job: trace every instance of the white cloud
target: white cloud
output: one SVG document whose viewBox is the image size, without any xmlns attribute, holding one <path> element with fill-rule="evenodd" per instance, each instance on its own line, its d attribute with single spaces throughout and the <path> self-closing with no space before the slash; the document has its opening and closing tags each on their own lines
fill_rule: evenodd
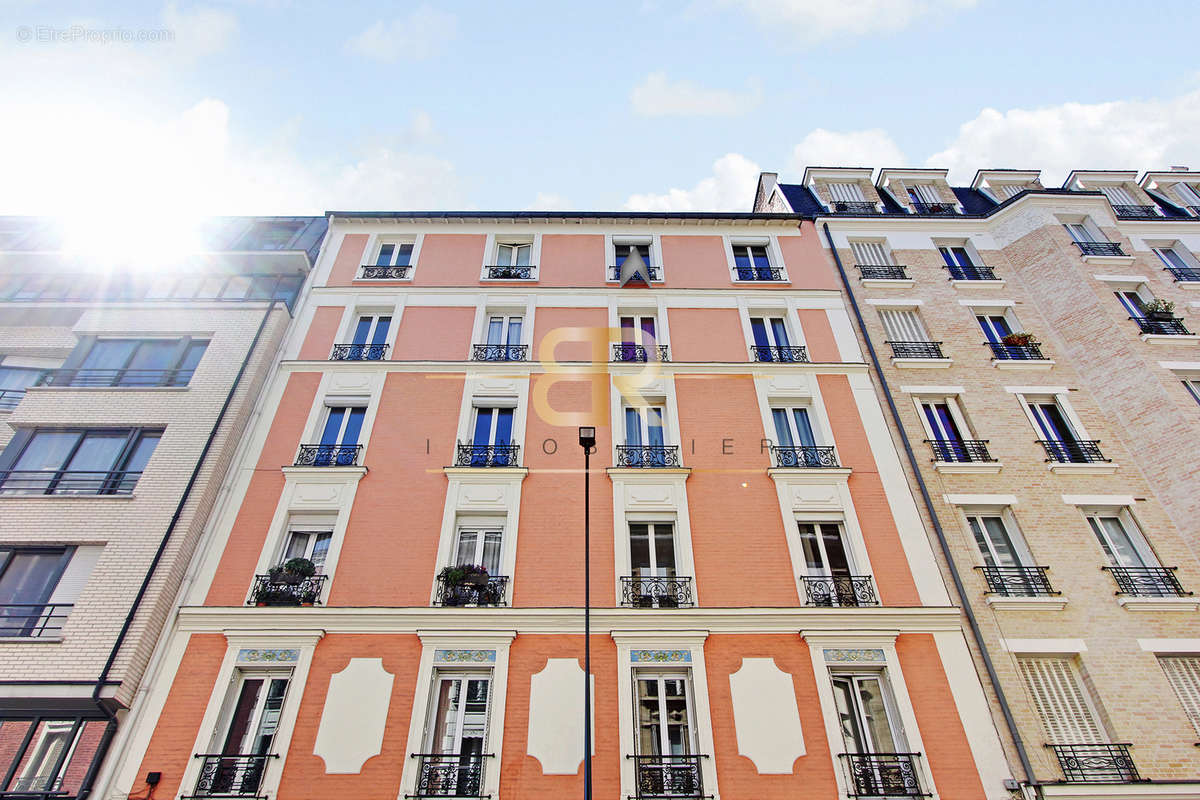
<svg viewBox="0 0 1200 800">
<path fill-rule="evenodd" d="M 1173 98 L 1145 101 L 1117 101 L 1094 104 L 1071 103 L 1039 109 L 1012 109 L 1002 112 L 989 108 L 960 126 L 957 137 L 944 149 L 928 157 L 928 166 L 948 167 L 956 180 L 970 179 L 976 169 L 1005 167 L 1041 169 L 1045 185 L 1059 184 L 1071 169 L 1161 169 L 1173 164 L 1195 164 L 1200 148 L 1200 89 Z"/>
<path fill-rule="evenodd" d="M 713 165 L 713 175 L 701 180 L 691 190 L 673 188 L 663 194 L 637 194 L 630 196 L 623 206 L 633 211 L 663 211 L 680 212 L 703 211 L 750 211 L 760 169 L 758 165 L 739 153 L 729 153 L 716 160 Z"/>
<path fill-rule="evenodd" d="M 453 15 L 436 9 L 428 5 L 421 5 L 404 17 L 377 21 L 350 39 L 346 44 L 349 50 L 363 56 L 388 63 L 403 59 L 408 60 L 419 60 L 431 57 L 457 35 L 457 18 Z"/>
<path fill-rule="evenodd" d="M 720 0 L 725 5 L 741 7 L 761 25 L 794 41 L 809 43 L 841 36 L 896 32 L 903 29 L 921 17 L 943 14 L 974 6 L 977 0 Z"/>
<path fill-rule="evenodd" d="M 528 206 L 525 210 L 538 211 L 559 211 L 572 210 L 569 200 L 564 196 L 556 193 L 538 192 L 533 203 Z"/>
<path fill-rule="evenodd" d="M 808 166 L 852 166 L 887 167 L 904 166 L 905 158 L 899 147 L 883 129 L 840 132 L 817 128 L 810 132 L 794 147 L 789 165 L 790 172 L 798 173 Z"/>
<path fill-rule="evenodd" d="M 164 9 L 162 16 L 165 27 L 171 31 L 174 37 L 172 44 L 177 55 L 195 58 L 219 52 L 231 42 L 238 30 L 238 20 L 233 14 L 223 10 L 201 6 L 181 10 L 175 2 L 170 2 Z"/>
<path fill-rule="evenodd" d="M 743 92 L 717 88 L 706 88 L 686 80 L 670 81 L 665 72 L 659 71 L 650 74 L 637 86 L 631 90 L 630 99 L 636 113 L 647 116 L 729 116 L 747 113 L 759 105 L 762 99 L 760 87 L 753 85 Z"/>
</svg>

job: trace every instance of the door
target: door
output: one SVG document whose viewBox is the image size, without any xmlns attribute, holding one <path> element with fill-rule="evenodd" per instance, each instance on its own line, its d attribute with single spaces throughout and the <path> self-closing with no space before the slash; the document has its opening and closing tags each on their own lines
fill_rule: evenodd
<svg viewBox="0 0 1200 800">
<path fill-rule="evenodd" d="M 316 568 L 316 574 L 322 574 L 332 536 L 331 531 L 313 531 L 291 530 L 281 563 L 285 563 L 292 558 L 305 558 L 311 561 Z"/>
<path fill-rule="evenodd" d="M 1078 441 L 1078 437 L 1071 425 L 1056 402 L 1042 402 L 1034 401 L 1027 404 L 1045 440 L 1062 444 L 1069 455 L 1072 451 L 1070 446 Z"/>
<path fill-rule="evenodd" d="M 390 315 L 363 315 L 358 318 L 354 331 L 350 359 L 380 360 L 383 356 L 382 352 L 383 346 L 386 342 L 392 319 Z"/>
<path fill-rule="evenodd" d="M 1022 567 L 1022 552 L 1024 548 L 1017 545 L 1000 516 L 969 516 L 968 523 L 985 564 L 994 567 Z"/>
<path fill-rule="evenodd" d="M 644 607 L 677 607 L 678 603 L 673 579 L 677 577 L 677 558 L 673 523 L 667 522 L 651 523 L 630 523 L 630 556 L 632 583 L 631 601 L 636 605 Z"/>
<path fill-rule="evenodd" d="M 756 361 L 791 361 L 796 359 L 790 350 L 790 341 L 785 320 L 781 318 L 753 317 L 751 321 L 752 334 L 756 348 Z"/>
<path fill-rule="evenodd" d="M 1160 566 L 1157 559 L 1139 532 L 1132 531 L 1119 516 L 1113 515 L 1092 514 L 1088 516 L 1088 522 L 1112 566 L 1140 569 Z"/>
<path fill-rule="evenodd" d="M 966 451 L 960 427 L 948 402 L 926 401 L 920 404 L 927 426 L 936 445 L 938 459 L 944 461 L 971 461 L 970 454 Z"/>
<path fill-rule="evenodd" d="M 980 314 L 976 316 L 977 321 L 985 335 L 987 342 L 995 344 L 1001 344 L 1004 337 L 1013 332 L 1008 320 L 1005 315 L 994 315 Z"/>
<path fill-rule="evenodd" d="M 656 346 L 657 342 L 656 325 L 656 318 L 652 315 L 639 315 L 634 314 L 620 317 L 621 339 L 620 361 L 657 360 Z"/>
<path fill-rule="evenodd" d="M 637 726 L 636 757 L 637 784 L 641 796 L 690 797 L 699 795 L 701 787 L 699 759 L 694 756 L 697 748 L 688 673 L 649 673 L 637 672 L 636 677 L 636 722 Z"/>
<path fill-rule="evenodd" d="M 427 732 L 426 766 L 419 780 L 428 784 L 421 786 L 422 794 L 429 796 L 479 796 L 482 791 L 482 772 L 489 718 L 491 674 L 482 673 L 438 673 L 434 683 L 434 700 Z"/>
<path fill-rule="evenodd" d="M 365 414 L 365 407 L 359 406 L 329 407 L 319 444 L 322 446 L 313 461 L 316 466 L 343 466 L 355 464 L 357 458 L 357 447 Z"/>
<path fill-rule="evenodd" d="M 844 539 L 842 525 L 836 522 L 816 523 L 799 521 L 798 525 L 801 548 L 805 560 L 807 600 L 814 605 L 823 606 L 841 605 L 846 606 L 857 605 L 853 582 L 854 566 L 852 557 Z"/>
<path fill-rule="evenodd" d="M 488 356 L 494 360 L 521 360 L 520 346 L 522 342 L 523 317 L 518 315 L 500 315 L 490 315 L 487 332 Z"/>
<path fill-rule="evenodd" d="M 507 466 L 514 461 L 511 445 L 513 418 L 513 407 L 499 407 L 477 408 L 472 444 L 471 466 Z"/>
<path fill-rule="evenodd" d="M 835 702 L 843 737 L 845 752 L 850 755 L 853 786 L 852 794 L 858 796 L 911 796 L 920 791 L 911 759 L 894 757 L 908 749 L 882 674 L 864 674 L 831 675 Z"/>
<path fill-rule="evenodd" d="M 1127 291 L 1114 292 L 1116 296 L 1129 315 L 1135 319 L 1146 319 L 1146 314 L 1145 303 L 1137 291 Z"/>
<path fill-rule="evenodd" d="M 821 466 L 821 461 L 811 423 L 808 409 L 800 407 L 771 408 L 779 448 L 775 451 L 778 467 Z"/>
<path fill-rule="evenodd" d="M 662 407 L 651 406 L 640 408 L 625 408 L 626 466 L 666 466 L 668 462 L 663 431 L 664 411 Z"/>
<path fill-rule="evenodd" d="M 734 255 L 736 272 L 739 280 L 772 280 L 771 264 L 766 246 L 757 245 L 732 245 Z"/>
<path fill-rule="evenodd" d="M 268 756 L 272 754 L 274 741 L 290 678 L 278 673 L 251 671 L 244 671 L 239 674 L 231 706 L 227 709 L 225 722 L 214 739 L 212 753 L 222 756 L 215 771 L 205 777 L 211 778 L 209 794 L 256 794 L 261 782 Z"/>
<path fill-rule="evenodd" d="M 497 576 L 501 572 L 502 530 L 498 528 L 493 529 L 483 528 L 464 528 L 459 530 L 455 552 L 455 562 L 457 566 L 481 565 L 486 569 L 489 576 Z"/>
</svg>

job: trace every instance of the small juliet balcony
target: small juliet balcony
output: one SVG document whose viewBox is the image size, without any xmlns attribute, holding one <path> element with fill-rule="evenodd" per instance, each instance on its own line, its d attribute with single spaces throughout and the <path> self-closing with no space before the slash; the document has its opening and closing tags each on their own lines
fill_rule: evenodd
<svg viewBox="0 0 1200 800">
<path fill-rule="evenodd" d="M 361 278 L 368 280 L 403 280 L 408 278 L 411 272 L 411 265 L 397 265 L 391 266 L 369 265 L 363 265 L 361 269 Z"/>
<path fill-rule="evenodd" d="M 635 773 L 634 800 L 677 800 L 690 799 L 699 800 L 708 796 L 704 792 L 702 776 L 702 760 L 708 755 L 631 755 L 626 757 L 634 761 Z"/>
<path fill-rule="evenodd" d="M 20 389 L 0 389 L 0 412 L 8 412 L 14 410 L 26 394 L 26 390 L 22 388 Z"/>
<path fill-rule="evenodd" d="M 894 798 L 916 798 L 929 796 L 928 792 L 923 789 L 918 762 L 920 753 L 844 753 L 840 755 L 846 773 L 848 797 Z"/>
<path fill-rule="evenodd" d="M 1142 781 L 1129 750 L 1130 744 L 1089 744 L 1055 744 L 1045 745 L 1054 751 L 1065 781 L 1069 783 L 1130 783 Z"/>
<path fill-rule="evenodd" d="M 1175 574 L 1177 567 L 1139 567 L 1108 566 L 1101 568 L 1110 572 L 1118 588 L 1116 594 L 1137 597 L 1182 597 L 1191 596 L 1193 592 L 1185 591 Z"/>
<path fill-rule="evenodd" d="M 751 351 L 754 362 L 803 363 L 808 363 L 809 359 L 806 347 L 799 346 L 751 345 Z"/>
<path fill-rule="evenodd" d="M 966 266 L 956 265 L 945 266 L 952 280 L 957 281 L 999 281 L 992 267 L 980 265 L 968 265 Z"/>
<path fill-rule="evenodd" d="M 1109 463 L 1112 459 L 1105 458 L 1099 447 L 1099 440 L 1038 440 L 1045 450 L 1047 457 L 1044 461 L 1062 463 Z"/>
<path fill-rule="evenodd" d="M 863 280 L 908 280 L 907 268 L 903 265 L 871 265 L 856 265 L 856 268 L 860 271 L 860 275 Z"/>
<path fill-rule="evenodd" d="M 958 214 L 956 204 L 943 202 L 923 202 L 913 201 L 912 206 L 914 213 L 919 215 L 934 216 L 954 216 Z"/>
<path fill-rule="evenodd" d="M 612 362 L 635 362 L 644 363 L 652 360 L 662 362 L 670 362 L 669 345 L 652 345 L 648 347 L 640 344 L 622 342 L 613 344 Z"/>
<path fill-rule="evenodd" d="M 248 604 L 258 606 L 308 606 L 319 605 L 323 588 L 328 576 L 321 574 L 307 576 L 287 574 L 277 572 L 256 575 Z"/>
<path fill-rule="evenodd" d="M 661 274 L 661 269 L 657 266 L 646 264 L 643 268 L 643 273 L 649 281 L 658 281 L 662 279 Z M 620 281 L 622 266 L 610 266 L 608 269 L 609 281 Z"/>
<path fill-rule="evenodd" d="M 437 576 L 434 601 L 434 606 L 451 607 L 502 607 L 506 605 L 506 595 L 509 576 L 492 576 L 485 573 L 468 575 L 461 578 L 451 573 L 454 568 L 448 568 Z"/>
<path fill-rule="evenodd" d="M 880 605 L 871 576 L 834 575 L 832 576 L 800 576 L 805 592 L 806 605 L 820 607 L 862 607 Z"/>
<path fill-rule="evenodd" d="M 902 359 L 942 359 L 946 358 L 941 348 L 942 342 L 938 341 L 901 341 L 889 340 L 885 342 L 890 346 L 893 352 L 893 358 Z"/>
<path fill-rule="evenodd" d="M 528 361 L 529 345 L 495 344 L 472 344 L 472 360 L 479 361 L 505 362 L 518 361 Z"/>
<path fill-rule="evenodd" d="M 188 386 L 195 369 L 108 369 L 86 368 L 58 368 L 45 370 L 36 380 L 35 386 L 99 388 L 110 388 L 119 389 L 142 388 L 182 387 Z"/>
<path fill-rule="evenodd" d="M 1170 314 L 1166 313 L 1156 316 L 1150 315 L 1143 317 L 1130 317 L 1138 326 L 1142 334 L 1176 336 L 1185 336 L 1192 335 L 1191 331 L 1186 327 L 1181 319 Z"/>
<path fill-rule="evenodd" d="M 377 361 L 386 359 L 390 346 L 389 344 L 381 343 L 363 344 L 350 343 L 346 344 L 334 344 L 329 360 L 340 361 Z"/>
<path fill-rule="evenodd" d="M 1074 242 L 1079 248 L 1083 256 L 1127 257 L 1119 243 L 1113 242 Z"/>
<path fill-rule="evenodd" d="M 1114 214 L 1120 219 L 1158 219 L 1160 216 L 1155 205 L 1113 205 Z"/>
<path fill-rule="evenodd" d="M 780 282 L 784 281 L 784 276 L 783 269 L 779 267 L 737 266 L 735 269 L 735 276 L 737 281 L 760 282 Z"/>
<path fill-rule="evenodd" d="M 418 767 L 415 791 L 409 798 L 482 798 L 485 778 L 485 766 L 493 754 L 412 754 L 411 758 L 418 759 Z"/>
<path fill-rule="evenodd" d="M 691 577 L 679 576 L 621 576 L 622 594 L 621 606 L 629 608 L 688 608 L 694 605 Z"/>
<path fill-rule="evenodd" d="M 836 213 L 859 214 L 867 214 L 872 215 L 881 213 L 876 203 L 867 201 L 833 201 L 830 209 Z"/>
<path fill-rule="evenodd" d="M 1021 342 L 986 342 L 992 352 L 993 359 L 999 361 L 1035 361 L 1046 360 L 1040 348 L 1040 343 L 1032 340 Z"/>
<path fill-rule="evenodd" d="M 619 445 L 616 449 L 616 466 L 627 468 L 676 468 L 681 467 L 680 451 L 679 446 L 671 445 Z"/>
<path fill-rule="evenodd" d="M 991 455 L 988 448 L 989 440 L 934 439 L 936 440 L 925 440 L 930 446 L 934 454 L 934 461 L 945 463 L 989 463 L 997 461 Z"/>
<path fill-rule="evenodd" d="M 996 566 L 988 565 L 975 567 L 982 572 L 986 581 L 988 593 L 1004 597 L 1046 597 L 1057 596 L 1062 593 L 1054 590 L 1048 578 L 1048 566 Z"/>
<path fill-rule="evenodd" d="M 268 760 L 278 758 L 278 754 L 196 754 L 193 758 L 202 759 L 200 771 L 193 793 L 184 797 L 197 798 L 257 798 Z"/>
<path fill-rule="evenodd" d="M 301 444 L 293 466 L 320 467 L 337 467 L 358 466 L 363 445 L 359 444 Z"/>
<path fill-rule="evenodd" d="M 73 608 L 73 604 L 55 604 L 40 603 L 36 604 L 0 604 L 0 637 L 41 638 L 56 638 L 61 636 L 64 625 Z"/>
<path fill-rule="evenodd" d="M 485 268 L 486 278 L 490 280 L 512 280 L 527 281 L 532 280 L 536 267 L 532 265 L 515 266 L 503 265 L 490 265 Z"/>
<path fill-rule="evenodd" d="M 457 447 L 454 467 L 477 467 L 486 468 L 519 467 L 519 456 L 520 446 L 511 444 L 503 445 L 496 444 L 490 445 L 479 444 L 459 443 Z"/>
<path fill-rule="evenodd" d="M 1200 281 L 1200 269 L 1185 267 L 1178 267 L 1170 266 L 1165 268 L 1172 276 L 1175 282 L 1195 282 Z"/>
<path fill-rule="evenodd" d="M 781 468 L 841 468 L 834 446 L 770 446 L 775 466 Z"/>
</svg>

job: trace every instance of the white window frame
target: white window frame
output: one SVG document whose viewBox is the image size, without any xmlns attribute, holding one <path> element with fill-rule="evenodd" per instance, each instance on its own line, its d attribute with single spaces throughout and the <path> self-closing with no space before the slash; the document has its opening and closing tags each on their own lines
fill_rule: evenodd
<svg viewBox="0 0 1200 800">
<path fill-rule="evenodd" d="M 1179 204 L 1186 208 L 1191 206 L 1193 215 L 1200 216 L 1200 209 L 1194 208 L 1200 205 L 1200 183 L 1182 181 L 1178 181 L 1173 184 L 1172 188 L 1176 197 L 1182 202 Z M 1183 191 L 1190 192 L 1190 197 Z M 1182 192 L 1179 187 L 1185 187 Z"/>
<path fill-rule="evenodd" d="M 1100 518 L 1116 518 L 1140 558 L 1145 566 L 1158 567 L 1162 564 L 1141 527 L 1128 507 L 1083 506 L 1078 508 L 1085 518 L 1085 524 L 1092 540 L 1110 566 L 1130 566 L 1116 563 L 1107 554 L 1111 551 L 1115 556 L 1118 551 L 1114 547 L 1107 530 L 1099 521 Z M 1098 536 L 1103 536 L 1108 553 L 1100 542 Z"/>
<path fill-rule="evenodd" d="M 281 546 L 276 563 L 282 566 L 295 534 L 303 534 L 308 536 L 303 555 L 299 556 L 311 561 L 318 537 L 323 534 L 328 535 L 329 539 L 329 545 L 326 549 L 325 559 L 317 568 L 316 574 L 321 575 L 326 573 L 325 569 L 329 562 L 329 555 L 333 545 L 335 529 L 335 518 L 329 517 L 324 524 L 315 525 L 300 523 L 295 519 L 291 520 L 281 541 Z"/>
<path fill-rule="evenodd" d="M 653 516 L 642 518 L 632 515 L 627 518 L 625 523 L 626 531 L 626 538 L 629 545 L 626 563 L 631 576 L 635 578 L 642 577 L 664 577 L 660 571 L 662 567 L 657 564 L 657 549 L 654 543 L 656 526 L 667 526 L 671 527 L 672 553 L 675 563 L 671 568 L 675 573 L 674 577 L 692 577 L 680 571 L 680 549 L 679 527 L 676 519 L 659 516 Z M 632 532 L 630 528 L 634 525 L 647 525 L 648 545 L 651 561 L 651 573 L 643 576 L 635 575 L 633 571 L 632 558 Z"/>
<path fill-rule="evenodd" d="M 1079 441 L 1086 441 L 1091 439 L 1074 410 L 1067 400 L 1065 394 L 1032 391 L 1018 394 L 1018 398 L 1022 408 L 1039 441 L 1044 439 L 1046 435 L 1038 421 L 1038 412 L 1032 407 L 1036 404 L 1043 404 L 1054 403 Z"/>
<path fill-rule="evenodd" d="M 665 281 L 665 268 L 662 255 L 660 234 L 605 234 L 605 283 L 619 283 L 619 277 L 615 277 L 611 274 L 612 268 L 617 263 L 615 252 L 617 245 L 649 245 L 649 259 L 647 265 L 656 269 L 658 277 L 650 279 L 649 284 L 658 284 Z"/>
<path fill-rule="evenodd" d="M 480 273 L 480 280 L 485 283 L 510 282 L 515 279 L 503 278 L 488 278 L 488 267 L 497 265 L 500 246 L 530 246 L 531 283 L 537 281 L 540 276 L 540 266 L 542 243 L 542 236 L 541 232 L 527 233 L 514 233 L 490 233 L 486 236 L 483 260 Z"/>
<path fill-rule="evenodd" d="M 631 683 L 633 691 L 634 713 L 634 725 L 639 735 L 634 736 L 634 745 L 636 749 L 640 742 L 640 727 L 637 713 L 639 709 L 638 698 L 640 680 L 654 679 L 659 685 L 659 723 L 660 745 L 664 753 L 668 750 L 665 735 L 668 717 L 666 712 L 665 695 L 662 691 L 663 681 L 674 680 L 683 680 L 685 687 L 685 701 L 688 720 L 689 746 L 693 754 L 699 754 L 699 732 L 696 725 L 694 687 L 690 669 L 668 669 L 652 667 L 634 667 Z M 635 750 L 635 755 L 652 755 L 640 753 Z"/>
<path fill-rule="evenodd" d="M 979 506 L 960 506 L 959 510 L 963 517 L 966 532 L 979 559 L 984 560 L 983 554 L 979 553 L 978 542 L 971 527 L 971 519 L 979 520 L 984 517 L 998 517 L 1013 547 L 1018 566 L 1031 567 L 1037 564 L 1011 507 Z M 999 565 L 994 546 L 984 527 L 980 522 L 992 561 Z"/>
<path fill-rule="evenodd" d="M 958 395 L 913 395 L 912 399 L 923 428 L 929 439 L 936 440 L 948 440 L 940 430 L 934 430 L 929 421 L 924 408 L 924 404 L 945 404 L 952 419 L 965 439 L 974 440 L 978 438 L 973 428 L 962 411 Z"/>
<path fill-rule="evenodd" d="M 402 309 L 396 305 L 385 303 L 378 305 L 353 306 L 347 308 L 344 314 L 335 343 L 351 343 L 359 321 L 363 317 L 369 316 L 373 318 L 367 341 L 369 345 L 378 325 L 379 317 L 384 316 L 390 317 L 389 329 L 384 341 L 385 345 L 390 349 L 394 346 L 400 324 Z"/>
<path fill-rule="evenodd" d="M 976 329 L 980 331 L 980 335 L 984 337 L 984 342 L 988 341 L 987 336 L 980 322 L 979 317 L 988 317 L 999 316 L 1004 318 L 1013 333 L 1025 332 L 1011 305 L 998 306 L 980 305 L 971 305 L 969 310 L 974 318 Z M 989 320 L 987 325 L 995 332 L 995 328 Z"/>
<path fill-rule="evenodd" d="M 430 696 L 427 706 L 427 711 L 421 748 L 421 753 L 432 753 L 435 748 L 437 701 L 442 683 L 448 680 L 468 681 L 473 680 L 487 680 L 487 694 L 483 741 L 484 745 L 481 755 L 490 753 L 486 748 L 493 723 L 492 710 L 494 700 L 495 678 L 493 668 L 478 668 L 446 666 L 434 666 L 430 684 Z M 460 752 L 464 724 L 466 713 L 466 705 L 465 700 L 460 706 L 454 726 Z M 487 771 L 485 767 L 484 772 L 485 780 Z"/>
<path fill-rule="evenodd" d="M 1063 226 L 1072 242 L 1101 244 L 1112 243 L 1090 216 L 1085 216 L 1079 218 L 1069 219 L 1065 218 L 1060 220 Z M 1076 237 L 1077 230 L 1073 230 L 1073 226 L 1082 229 L 1082 233 L 1086 233 L 1089 238 L 1085 240 Z"/>
<path fill-rule="evenodd" d="M 731 236 L 727 235 L 722 237 L 731 279 L 733 283 L 741 285 L 755 285 L 765 283 L 769 285 L 785 284 L 791 281 L 778 241 L 778 237 L 774 235 L 762 236 Z M 765 247 L 770 268 L 780 270 L 781 280 L 768 282 L 749 280 L 738 280 L 737 273 L 735 251 L 734 247 Z"/>
<path fill-rule="evenodd" d="M 319 443 L 333 409 L 346 409 L 347 413 L 343 414 L 336 440 L 337 445 L 342 445 L 350 417 L 349 408 L 364 408 L 363 424 L 360 430 L 358 445 L 364 445 L 363 436 L 366 426 L 366 418 L 369 408 L 368 402 L 357 402 L 349 398 L 341 399 L 327 398 L 312 442 Z"/>
<path fill-rule="evenodd" d="M 505 575 L 506 551 L 508 544 L 506 532 L 506 517 L 502 515 L 459 515 L 455 521 L 454 532 L 446 563 L 441 566 L 457 566 L 461 542 L 461 537 L 464 532 L 473 532 L 479 535 L 475 547 L 476 553 L 479 559 L 467 562 L 473 564 L 484 564 L 482 559 L 486 546 L 487 533 L 499 533 L 499 549 L 497 555 L 498 571 L 493 577 Z"/>
<path fill-rule="evenodd" d="M 873 238 L 865 239 L 857 238 L 848 240 L 848 244 L 855 262 L 855 266 L 897 266 L 894 253 L 887 238 Z M 860 261 L 859 252 L 856 245 L 873 248 L 877 247 L 881 258 L 877 261 Z"/>
<path fill-rule="evenodd" d="M 376 233 L 369 237 L 364 253 L 367 257 L 367 261 L 360 265 L 356 273 L 358 280 L 386 280 L 390 281 L 397 280 L 411 282 L 414 278 L 419 262 L 420 250 L 423 242 L 424 234 L 420 233 L 412 234 L 398 234 Z M 365 279 L 361 277 L 362 266 L 376 266 L 381 248 L 384 244 L 407 245 L 412 245 L 412 250 L 409 261 L 409 269 L 406 277 L 398 279 Z M 396 248 L 388 266 L 395 266 L 400 247 Z"/>
<path fill-rule="evenodd" d="M 1172 267 L 1186 269 L 1200 269 L 1200 259 L 1179 240 L 1167 242 L 1146 242 L 1165 267 Z M 1178 258 L 1179 264 L 1172 264 L 1164 254 L 1168 252 Z"/>
<path fill-rule="evenodd" d="M 748 306 L 741 304 L 741 318 L 747 349 L 747 357 L 753 362 L 753 349 L 755 342 L 752 326 L 752 319 L 759 318 L 766 320 L 782 318 L 789 341 L 788 346 L 804 346 L 807 350 L 807 344 L 802 327 L 799 322 L 796 314 L 797 310 L 790 303 L 782 306 L 766 306 L 760 305 Z M 772 346 L 780 346 L 776 340 L 773 327 L 767 325 L 768 340 Z"/>
<path fill-rule="evenodd" d="M 801 571 L 802 577 L 832 577 L 829 558 L 820 529 L 822 525 L 833 525 L 837 526 L 841 543 L 847 559 L 850 575 L 869 575 L 860 565 L 855 545 L 843 519 L 827 515 L 819 515 L 815 518 L 808 515 L 797 515 L 794 521 L 797 537 L 801 544 L 800 552 L 803 553 L 803 539 L 799 533 L 799 526 L 804 525 L 813 525 L 817 533 L 816 540 L 820 558 L 823 565 L 821 571 L 816 573 L 810 572 L 807 561 L 797 564 L 797 568 Z"/>
</svg>

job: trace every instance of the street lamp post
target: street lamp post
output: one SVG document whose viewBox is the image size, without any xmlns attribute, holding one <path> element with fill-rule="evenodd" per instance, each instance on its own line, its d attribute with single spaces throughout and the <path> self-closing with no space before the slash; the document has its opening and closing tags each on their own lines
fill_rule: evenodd
<svg viewBox="0 0 1200 800">
<path fill-rule="evenodd" d="M 591 692 L 590 675 L 590 453 L 596 442 L 596 427 L 579 427 L 579 444 L 583 448 L 585 460 L 584 509 L 584 525 L 585 615 L 584 714 L 584 800 L 592 800 Z"/>
</svg>

